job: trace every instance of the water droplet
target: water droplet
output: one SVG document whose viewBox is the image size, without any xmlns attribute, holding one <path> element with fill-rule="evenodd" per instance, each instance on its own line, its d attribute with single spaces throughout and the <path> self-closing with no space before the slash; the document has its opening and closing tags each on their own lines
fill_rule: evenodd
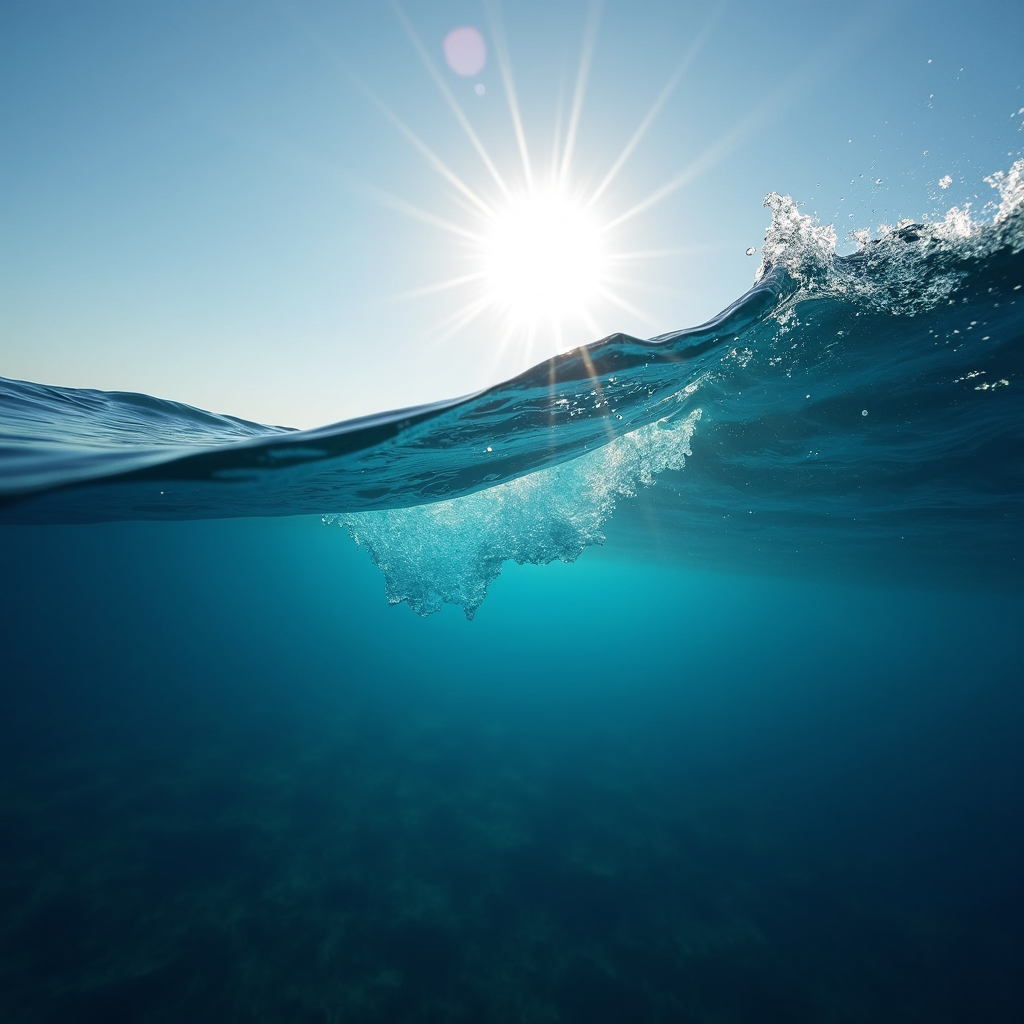
<svg viewBox="0 0 1024 1024">
<path fill-rule="evenodd" d="M 488 446 L 485 450 L 485 452 L 489 453 L 492 452 L 492 447 Z"/>
<path fill-rule="evenodd" d="M 756 252 L 756 248 L 752 246 L 746 249 L 745 253 L 748 257 L 753 256 Z"/>
<path fill-rule="evenodd" d="M 477 96 L 482 96 L 485 94 L 486 90 L 484 83 L 475 83 L 474 90 Z"/>
<path fill-rule="evenodd" d="M 877 178 L 875 182 L 876 184 L 880 184 L 882 183 L 882 179 L 881 178 Z"/>
</svg>

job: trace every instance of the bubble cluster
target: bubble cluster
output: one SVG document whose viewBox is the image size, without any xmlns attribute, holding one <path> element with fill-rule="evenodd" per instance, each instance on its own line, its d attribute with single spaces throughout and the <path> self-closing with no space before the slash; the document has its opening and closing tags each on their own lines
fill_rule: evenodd
<svg viewBox="0 0 1024 1024">
<path fill-rule="evenodd" d="M 635 496 L 638 487 L 652 485 L 657 474 L 669 469 L 681 469 L 691 452 L 690 440 L 702 410 L 696 409 L 683 416 L 681 405 L 678 410 L 574 460 L 526 475 L 469 495 L 414 507 L 324 516 L 324 522 L 345 527 L 383 573 L 387 600 L 392 604 L 407 603 L 421 616 L 439 611 L 444 604 L 460 605 L 471 620 L 504 562 L 546 564 L 556 560 L 573 562 L 587 546 L 604 543 L 603 527 L 621 497 Z M 685 390 L 676 397 L 681 404 L 688 396 Z"/>
</svg>

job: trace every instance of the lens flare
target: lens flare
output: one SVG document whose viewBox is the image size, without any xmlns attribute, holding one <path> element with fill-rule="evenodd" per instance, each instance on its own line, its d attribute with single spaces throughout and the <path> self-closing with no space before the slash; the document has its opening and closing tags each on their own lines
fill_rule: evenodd
<svg viewBox="0 0 1024 1024">
<path fill-rule="evenodd" d="M 443 41 L 443 49 L 447 64 L 456 74 L 466 77 L 474 77 L 482 71 L 486 62 L 486 45 L 480 32 L 475 27 L 465 26 L 451 30 Z"/>
</svg>

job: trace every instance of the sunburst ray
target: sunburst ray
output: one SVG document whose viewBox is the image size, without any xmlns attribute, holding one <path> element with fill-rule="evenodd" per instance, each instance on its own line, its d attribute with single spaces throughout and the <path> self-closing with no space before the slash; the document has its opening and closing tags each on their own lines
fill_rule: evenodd
<svg viewBox="0 0 1024 1024">
<path fill-rule="evenodd" d="M 789 76 L 758 103 L 752 107 L 729 129 L 686 166 L 680 173 L 658 188 L 645 198 L 605 225 L 605 230 L 610 231 L 649 209 L 716 165 L 736 149 L 739 144 L 771 126 L 782 111 L 805 93 L 816 79 L 834 67 L 832 43 L 842 39 L 847 41 L 844 49 L 849 52 L 854 41 L 865 36 L 870 31 L 866 18 L 855 17 L 834 34 L 828 45 L 817 47 Z"/>
<path fill-rule="evenodd" d="M 423 342 L 429 342 L 435 347 L 439 346 L 464 328 L 492 306 L 489 296 L 483 295 L 464 305 L 436 324 L 422 338 Z"/>
<path fill-rule="evenodd" d="M 458 288 L 479 281 L 485 276 L 482 271 L 478 271 L 413 289 L 398 294 L 392 297 L 390 301 L 403 302 L 425 297 Z"/>
<path fill-rule="evenodd" d="M 692 255 L 704 252 L 725 250 L 730 247 L 720 243 L 713 243 L 709 244 L 698 244 L 657 249 L 615 252 L 611 253 L 607 256 L 607 262 L 612 263 L 638 261 L 668 258 L 677 256 Z"/>
<path fill-rule="evenodd" d="M 352 179 L 353 183 L 362 191 L 383 206 L 390 208 L 411 218 L 431 225 L 461 238 L 476 245 L 483 245 L 483 236 L 460 225 L 423 209 L 372 184 Z"/>
<path fill-rule="evenodd" d="M 467 137 L 478 154 L 504 196 L 508 199 L 512 194 L 489 154 L 470 124 L 468 119 L 430 57 L 418 35 L 397 2 L 392 4 L 399 21 L 412 43 L 425 67 L 455 116 Z"/>
<path fill-rule="evenodd" d="M 659 326 L 654 320 L 641 310 L 610 289 L 606 287 L 601 292 L 602 298 L 610 303 L 635 317 L 656 331 Z"/>
<path fill-rule="evenodd" d="M 427 161 L 434 170 L 474 204 L 486 216 L 493 216 L 493 208 L 448 167 L 440 157 L 357 75 L 346 67 L 346 71 L 353 83 L 384 115 Z"/>
<path fill-rule="evenodd" d="M 724 2 L 718 4 L 711 13 L 680 63 L 622 151 L 589 199 L 588 205 L 593 205 L 609 187 L 647 133 L 665 104 L 674 92 L 680 81 L 708 39 L 725 6 Z"/>
<path fill-rule="evenodd" d="M 571 163 L 588 81 L 589 73 L 599 28 L 602 3 L 598 0 L 592 0 L 589 7 L 575 87 L 573 101 L 557 179 L 559 186 L 563 186 L 567 180 Z"/>
<path fill-rule="evenodd" d="M 533 186 L 532 168 L 511 67 L 500 6 L 495 0 L 489 0 L 485 4 L 504 89 L 522 162 L 526 186 L 528 190 L 532 190 Z"/>
</svg>

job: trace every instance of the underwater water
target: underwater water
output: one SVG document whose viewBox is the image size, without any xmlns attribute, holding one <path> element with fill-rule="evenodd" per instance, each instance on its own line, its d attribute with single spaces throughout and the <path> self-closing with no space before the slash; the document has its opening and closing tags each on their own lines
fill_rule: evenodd
<svg viewBox="0 0 1024 1024">
<path fill-rule="evenodd" d="M 1018 1021 L 1024 1011 L 1024 574 L 1024 290 L 1024 163 L 993 179 L 999 201 L 985 223 L 954 210 L 939 224 L 899 224 L 837 257 L 834 236 L 777 194 L 756 285 L 709 324 L 647 341 L 619 335 L 565 354 L 475 396 L 308 431 L 254 424 L 153 398 L 0 380 L 0 617 L 4 667 L 0 699 L 0 1019 L 136 1021 Z"/>
</svg>

